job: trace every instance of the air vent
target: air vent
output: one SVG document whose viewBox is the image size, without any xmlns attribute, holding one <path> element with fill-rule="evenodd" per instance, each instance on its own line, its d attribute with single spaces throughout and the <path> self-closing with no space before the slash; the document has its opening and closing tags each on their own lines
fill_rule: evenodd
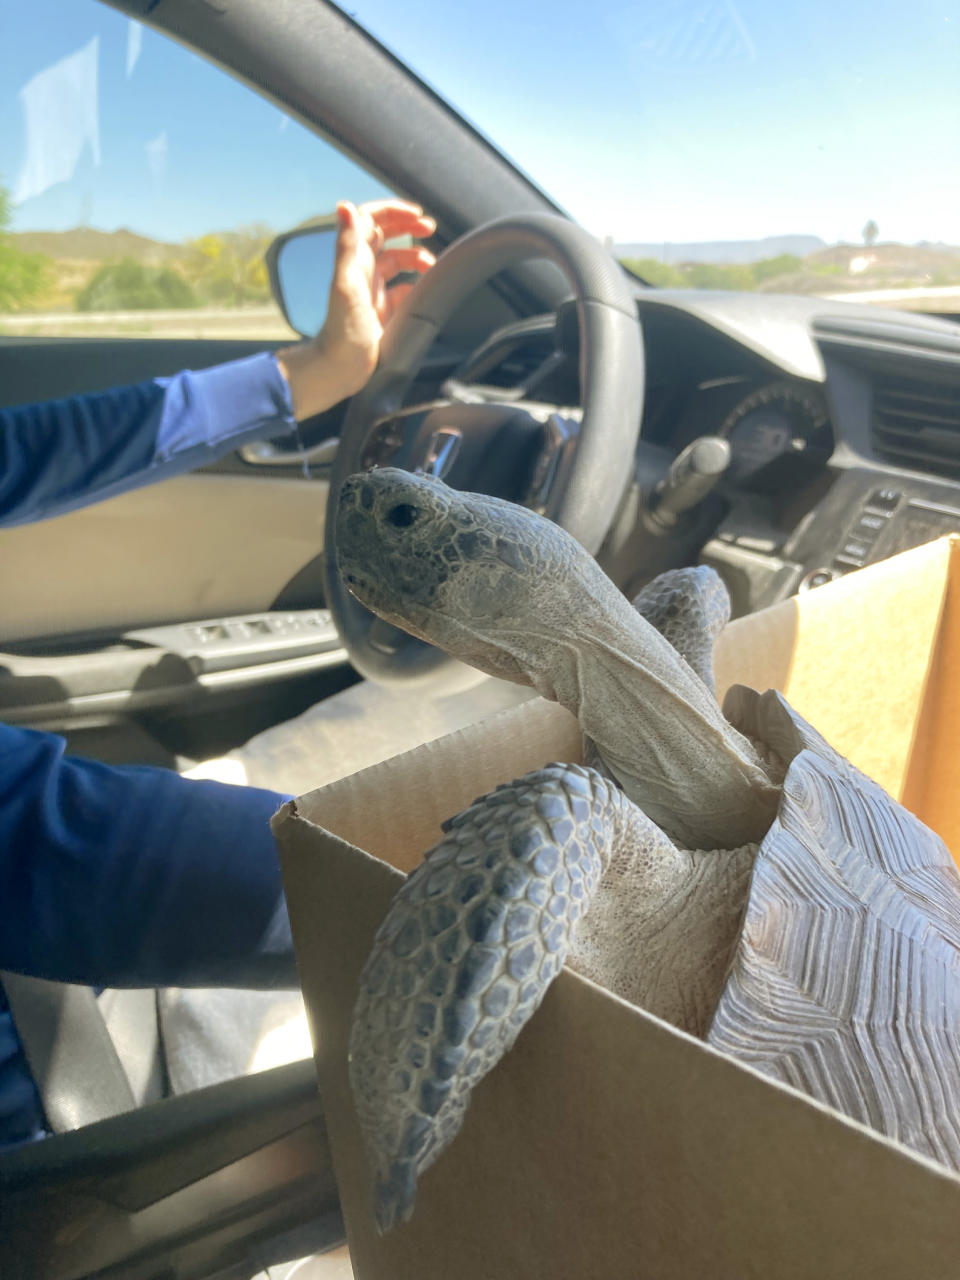
<svg viewBox="0 0 960 1280">
<path fill-rule="evenodd" d="M 880 375 L 875 381 L 872 432 L 874 449 L 879 456 L 901 466 L 953 476 L 960 476 L 960 382 L 950 383 L 909 378 L 895 375 Z"/>
</svg>

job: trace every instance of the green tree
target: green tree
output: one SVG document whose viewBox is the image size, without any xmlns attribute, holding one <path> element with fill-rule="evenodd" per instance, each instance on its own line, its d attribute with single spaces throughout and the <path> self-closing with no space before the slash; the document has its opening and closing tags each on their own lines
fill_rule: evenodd
<svg viewBox="0 0 960 1280">
<path fill-rule="evenodd" d="M 190 308 L 196 305 L 196 298 L 190 285 L 184 277 L 169 267 L 149 266 L 128 258 L 101 266 L 83 289 L 76 295 L 75 306 L 78 311 L 149 310 Z"/>
<path fill-rule="evenodd" d="M 621 259 L 624 266 L 647 283 L 657 287 L 683 287 L 685 283 L 684 275 L 674 267 L 655 259 L 646 258 L 642 259 Z"/>
<path fill-rule="evenodd" d="M 188 244 L 187 270 L 200 298 L 232 306 L 269 301 L 270 295 L 269 281 L 264 259 L 265 251 L 273 236 L 269 228 L 257 225 L 232 232 L 206 235 Z"/>
<path fill-rule="evenodd" d="M 870 219 L 865 225 L 862 232 L 864 242 L 867 247 L 872 247 L 876 242 L 878 238 L 879 232 L 878 226 L 874 220 Z"/>
<path fill-rule="evenodd" d="M 684 267 L 688 285 L 693 288 L 720 290 L 751 290 L 755 288 L 755 279 L 750 267 L 736 264 L 727 265 L 708 263 L 692 263 Z"/>
<path fill-rule="evenodd" d="M 49 260 L 42 254 L 24 252 L 16 248 L 9 234 L 12 211 L 10 199 L 7 190 L 0 185 L 0 311 L 15 311 L 27 306 L 39 296 L 49 284 L 51 273 Z"/>
<path fill-rule="evenodd" d="M 794 274 L 802 270 L 803 264 L 801 259 L 795 255 L 785 253 L 777 256 L 757 261 L 750 266 L 754 279 L 758 284 L 782 276 Z"/>
</svg>

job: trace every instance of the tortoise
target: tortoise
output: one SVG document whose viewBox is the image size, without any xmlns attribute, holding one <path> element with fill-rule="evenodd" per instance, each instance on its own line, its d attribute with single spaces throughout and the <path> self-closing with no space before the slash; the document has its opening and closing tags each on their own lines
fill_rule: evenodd
<svg viewBox="0 0 960 1280">
<path fill-rule="evenodd" d="M 337 525 L 340 571 L 354 596 L 380 616 L 483 671 L 529 686 L 575 713 L 584 732 L 586 765 L 554 763 L 498 788 L 443 824 L 444 834 L 397 894 L 361 975 L 350 1040 L 350 1081 L 374 1179 L 374 1216 L 381 1233 L 411 1216 L 418 1179 L 459 1131 L 473 1086 L 506 1054 L 564 964 L 624 998 L 752 1066 L 960 1172 L 960 877 L 942 841 L 840 756 L 775 693 L 732 688 L 721 711 L 714 695 L 712 644 L 729 617 L 729 600 L 718 576 L 705 566 L 663 573 L 631 605 L 572 536 L 529 510 L 493 497 L 457 492 L 430 478 L 388 468 L 348 478 L 340 492 Z"/>
</svg>

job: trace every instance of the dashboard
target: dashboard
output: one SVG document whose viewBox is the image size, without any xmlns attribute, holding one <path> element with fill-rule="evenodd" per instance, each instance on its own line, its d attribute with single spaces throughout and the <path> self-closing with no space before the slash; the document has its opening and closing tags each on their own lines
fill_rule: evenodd
<svg viewBox="0 0 960 1280">
<path fill-rule="evenodd" d="M 712 525 L 696 532 L 704 542 L 687 550 L 725 576 L 737 614 L 754 610 L 960 528 L 960 328 L 949 321 L 812 298 L 740 294 L 677 293 L 644 296 L 640 308 L 648 354 L 649 387 L 640 448 L 659 447 L 672 456 L 698 435 L 718 434 L 730 443 L 730 464 L 718 485 Z"/>
<path fill-rule="evenodd" d="M 735 617 L 960 528 L 960 326 L 947 320 L 815 298 L 777 295 L 638 289 L 637 300 L 646 353 L 646 391 L 633 486 L 601 563 L 629 594 L 672 564 L 709 562 L 722 574 L 730 590 Z M 472 357 L 470 375 L 526 399 L 566 406 L 577 399 L 576 324 L 562 312 L 500 333 Z M 730 459 L 706 498 L 665 533 L 643 517 L 671 464 L 685 448 L 705 436 L 724 439 Z"/>
</svg>

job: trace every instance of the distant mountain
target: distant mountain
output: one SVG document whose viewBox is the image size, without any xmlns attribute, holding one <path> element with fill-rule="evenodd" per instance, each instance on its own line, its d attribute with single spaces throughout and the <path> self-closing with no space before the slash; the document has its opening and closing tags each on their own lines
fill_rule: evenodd
<svg viewBox="0 0 960 1280">
<path fill-rule="evenodd" d="M 156 264 L 182 256 L 183 249 L 179 246 L 153 240 L 123 228 L 110 232 L 84 226 L 64 231 L 28 231 L 11 234 L 11 238 L 16 247 L 26 252 L 39 252 L 55 259 L 103 261 L 132 258 L 140 262 Z"/>
<path fill-rule="evenodd" d="M 619 258 L 651 259 L 670 264 L 689 262 L 721 264 L 745 264 L 789 253 L 801 258 L 828 247 L 820 237 L 809 235 L 783 235 L 754 240 L 680 243 L 618 244 L 613 246 L 613 254 Z"/>
</svg>

